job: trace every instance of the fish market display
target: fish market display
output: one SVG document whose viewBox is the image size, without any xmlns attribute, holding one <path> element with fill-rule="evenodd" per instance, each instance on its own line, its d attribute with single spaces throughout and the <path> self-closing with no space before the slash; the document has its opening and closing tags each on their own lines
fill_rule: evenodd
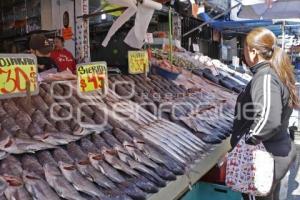
<svg viewBox="0 0 300 200">
<path fill-rule="evenodd" d="M 187 173 L 191 166 L 206 157 L 213 148 L 227 138 L 230 134 L 233 117 L 233 103 L 236 98 L 235 94 L 194 74 L 192 78 L 187 71 L 183 70 L 176 80 L 172 81 L 159 76 L 151 75 L 147 77 L 143 75 L 122 75 L 110 76 L 108 92 L 105 96 L 97 92 L 87 97 L 77 93 L 77 85 L 75 81 L 64 82 L 60 81 L 52 82 L 48 80 L 40 84 L 40 91 L 38 95 L 27 98 L 13 98 L 0 101 L 0 199 L 7 200 L 54 200 L 58 199 L 75 200 L 144 200 L 152 194 L 157 192 L 179 176 Z"/>
</svg>

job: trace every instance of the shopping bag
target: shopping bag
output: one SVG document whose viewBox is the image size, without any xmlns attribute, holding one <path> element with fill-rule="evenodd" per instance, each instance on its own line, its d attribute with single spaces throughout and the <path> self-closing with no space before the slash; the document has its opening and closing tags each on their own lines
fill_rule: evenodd
<svg viewBox="0 0 300 200">
<path fill-rule="evenodd" d="M 228 153 L 227 157 L 226 176 L 226 185 L 232 189 L 232 190 L 237 191 L 255 196 L 267 196 L 270 192 L 272 187 L 274 175 L 274 159 L 271 154 L 267 152 L 263 144 L 261 143 L 257 145 L 249 145 L 245 143 L 245 137 L 243 137 L 232 151 Z"/>
</svg>

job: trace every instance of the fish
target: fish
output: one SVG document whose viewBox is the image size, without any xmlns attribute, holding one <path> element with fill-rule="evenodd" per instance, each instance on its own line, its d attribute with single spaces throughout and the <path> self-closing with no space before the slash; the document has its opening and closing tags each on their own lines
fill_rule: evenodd
<svg viewBox="0 0 300 200">
<path fill-rule="evenodd" d="M 104 156 L 105 160 L 116 169 L 117 169 L 124 172 L 125 173 L 131 176 L 137 176 L 138 174 L 137 172 L 133 170 L 127 165 L 116 157 L 117 153 L 115 151 L 108 149 L 104 147 L 101 150 L 101 152 Z"/>
<path fill-rule="evenodd" d="M 167 183 L 163 180 L 151 170 L 146 167 L 138 162 L 133 160 L 128 154 L 126 150 L 122 147 L 120 146 L 116 146 L 115 148 L 117 152 L 120 159 L 121 160 L 126 163 L 133 169 L 134 169 L 140 173 L 144 174 L 144 176 L 148 175 L 149 176 L 153 179 L 151 181 L 160 187 L 164 187 L 166 184 Z"/>
<path fill-rule="evenodd" d="M 25 170 L 23 172 L 23 176 L 24 184 L 28 192 L 30 193 L 34 200 L 47 200 L 51 199 L 52 200 L 60 200 L 59 196 L 53 191 L 46 181 L 43 180 L 43 179 L 33 172 L 29 172 Z"/>
<path fill-rule="evenodd" d="M 7 189 L 8 185 L 8 184 L 3 177 L 0 176 L 0 196 L 2 196 L 3 195 L 5 190 Z"/>
<path fill-rule="evenodd" d="M 22 166 L 20 162 L 16 157 L 12 155 L 8 155 L 7 157 L 0 162 L 0 174 L 5 174 L 13 176 L 20 177 L 22 176 L 22 170 L 23 172 Z"/>
<path fill-rule="evenodd" d="M 115 169 L 105 162 L 104 157 L 103 155 L 94 153 L 88 153 L 89 160 L 93 167 L 98 170 L 112 181 L 116 183 L 120 183 L 125 182 L 125 180 L 123 176 Z"/>
<path fill-rule="evenodd" d="M 93 134 L 91 138 L 92 138 L 92 141 L 97 148 L 100 149 L 103 147 L 110 148 L 110 146 L 106 143 L 105 142 L 103 138 L 97 134 Z"/>
<path fill-rule="evenodd" d="M 75 165 L 66 163 L 62 161 L 60 161 L 59 160 L 58 165 L 61 171 L 64 176 L 75 188 L 77 190 L 84 193 L 89 195 L 93 197 L 99 197 L 100 199 L 105 196 L 93 183 L 83 177 L 77 170 Z"/>
<path fill-rule="evenodd" d="M 171 180 L 176 180 L 176 176 L 170 171 L 169 171 L 158 165 L 151 160 L 141 152 L 137 149 L 136 149 L 134 145 L 128 142 L 124 141 L 123 145 L 125 148 L 134 159 L 139 162 L 144 164 L 145 165 L 152 168 L 159 176 L 166 180 L 173 181 Z"/>
<path fill-rule="evenodd" d="M 156 162 L 157 163 L 162 164 L 168 168 L 170 170 L 176 175 L 183 175 L 185 170 L 184 171 L 184 167 L 180 166 L 176 161 L 171 159 L 166 156 L 163 155 L 158 151 L 152 147 L 148 144 L 147 144 L 144 142 L 145 141 L 135 137 L 134 136 L 133 141 L 136 147 L 152 160 Z"/>
<path fill-rule="evenodd" d="M 107 132 L 102 133 L 101 135 L 104 139 L 106 143 L 110 145 L 112 147 L 114 147 L 114 145 L 121 145 L 121 143 L 114 137 L 109 133 Z"/>
<path fill-rule="evenodd" d="M 25 188 L 21 178 L 19 177 L 14 176 L 2 175 L 1 178 L 5 180 L 7 184 L 7 188 L 4 191 L 4 196 L 5 196 L 7 200 L 32 200 L 32 198 L 31 196 Z"/>
<path fill-rule="evenodd" d="M 39 162 L 38 162 L 37 158 L 33 155 L 32 155 L 27 154 L 22 156 L 21 161 L 23 169 L 27 171 L 28 172 L 33 172 L 41 178 L 44 178 L 44 172 L 43 168 Z"/>
<path fill-rule="evenodd" d="M 96 183 L 97 184 L 102 187 L 107 189 L 111 189 L 116 188 L 116 185 L 105 176 L 99 171 L 98 171 L 93 167 L 92 166 L 86 153 L 84 153 L 78 145 L 74 143 L 71 143 L 67 145 L 67 150 L 70 156 L 72 156 L 75 160 L 75 164 L 80 173 L 85 176 L 89 180 Z"/>
<path fill-rule="evenodd" d="M 50 152 L 48 151 L 40 151 L 36 153 L 36 155 L 40 163 L 44 166 L 45 164 L 54 165 L 52 166 L 57 166 L 57 162 L 55 160 L 52 156 Z"/>
<path fill-rule="evenodd" d="M 16 123 L 14 119 L 15 118 L 13 118 L 10 116 L 6 115 L 4 119 L 1 122 L 1 128 L 7 130 L 8 132 L 13 133 L 21 129 Z"/>
<path fill-rule="evenodd" d="M 15 121 L 20 128 L 24 131 L 26 131 L 31 123 L 32 121 L 31 117 L 28 114 L 21 110 L 19 110 L 19 111 L 15 117 Z"/>
<path fill-rule="evenodd" d="M 79 193 L 65 178 L 61 173 L 57 166 L 56 166 L 46 163 L 43 168 L 44 168 L 45 176 L 46 180 L 48 183 L 56 192 L 60 197 L 65 199 L 68 200 L 86 200 L 86 198 L 83 198 Z"/>
<path fill-rule="evenodd" d="M 144 192 L 133 184 L 132 183 L 124 182 L 120 184 L 119 183 L 118 188 L 124 192 L 133 199 L 136 200 L 145 200 L 147 196 L 145 192 Z"/>
<path fill-rule="evenodd" d="M 2 160 L 8 156 L 8 153 L 4 151 L 0 151 L 0 160 Z"/>
<path fill-rule="evenodd" d="M 79 136 L 71 135 L 66 133 L 60 132 L 45 132 L 42 134 L 40 134 L 33 136 L 33 139 L 46 143 L 53 145 L 62 145 L 67 144 L 71 142 L 79 140 L 80 138 Z"/>
<path fill-rule="evenodd" d="M 6 112 L 7 113 L 11 115 L 9 116 L 15 117 L 16 115 L 19 111 L 19 109 L 14 102 L 15 101 L 5 100 L 3 102 L 3 107 Z"/>
<path fill-rule="evenodd" d="M 53 145 L 49 144 L 30 139 L 20 138 L 14 138 L 10 136 L 7 136 L 5 140 L 0 141 L 0 150 L 10 153 L 15 154 L 21 154 L 26 152 L 29 153 L 33 153 L 37 151 L 46 149 L 50 149 L 57 148 Z"/>
</svg>

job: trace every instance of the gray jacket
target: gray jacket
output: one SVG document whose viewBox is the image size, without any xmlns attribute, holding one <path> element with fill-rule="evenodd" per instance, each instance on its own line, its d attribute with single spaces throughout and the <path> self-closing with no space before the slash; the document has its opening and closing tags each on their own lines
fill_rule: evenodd
<svg viewBox="0 0 300 200">
<path fill-rule="evenodd" d="M 288 130 L 289 119 L 293 110 L 288 106 L 289 98 L 289 92 L 286 86 L 281 81 L 268 62 L 262 62 L 250 68 L 253 74 L 253 78 L 242 93 L 238 97 L 235 112 L 235 117 L 231 141 L 231 145 L 234 147 L 242 136 L 246 133 L 246 142 L 249 144 L 257 144 L 262 141 L 267 150 L 275 156 L 287 156 L 291 148 L 291 141 L 287 130 Z"/>
</svg>

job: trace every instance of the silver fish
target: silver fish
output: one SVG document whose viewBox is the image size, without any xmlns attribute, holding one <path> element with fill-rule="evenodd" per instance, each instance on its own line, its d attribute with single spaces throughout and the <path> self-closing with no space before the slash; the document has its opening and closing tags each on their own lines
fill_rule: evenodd
<svg viewBox="0 0 300 200">
<path fill-rule="evenodd" d="M 3 195 L 5 190 L 7 189 L 8 185 L 8 184 L 3 177 L 0 177 L 0 196 L 2 196 Z"/>
<path fill-rule="evenodd" d="M 151 146 L 145 144 L 144 140 L 142 140 L 138 138 L 134 137 L 133 140 L 134 143 L 137 148 L 141 151 L 147 156 L 154 161 L 158 163 L 163 164 L 164 162 L 163 156 L 158 152 L 154 149 L 150 147 Z"/>
<path fill-rule="evenodd" d="M 46 180 L 50 186 L 54 189 L 59 196 L 65 199 L 70 200 L 86 200 L 85 198 L 81 197 L 81 196 L 76 190 L 65 178 L 61 173 L 57 167 L 49 164 L 45 164 L 44 167 L 45 174 Z"/>
<path fill-rule="evenodd" d="M 114 167 L 114 168 L 124 172 L 125 173 L 131 176 L 137 176 L 138 174 L 137 172 L 133 170 L 127 165 L 116 157 L 116 152 L 115 152 L 112 150 L 106 149 L 108 148 L 103 147 L 101 151 L 104 156 L 105 160 Z"/>
<path fill-rule="evenodd" d="M 97 197 L 102 198 L 100 197 L 104 196 L 100 190 L 91 182 L 86 179 L 79 173 L 74 165 L 65 163 L 61 161 L 58 164 L 61 171 L 65 178 L 79 191 L 89 195 L 93 197 Z"/>
<path fill-rule="evenodd" d="M 33 172 L 23 171 L 23 179 L 27 190 L 32 196 L 34 200 L 50 200 L 48 199 L 55 200 L 60 200 L 60 199 L 57 195 L 49 186 L 47 182 L 46 182 L 41 178 Z"/>
<path fill-rule="evenodd" d="M 0 151 L 0 160 L 2 160 L 8 156 L 8 155 L 9 154 L 4 151 Z"/>
<path fill-rule="evenodd" d="M 72 135 L 71 135 L 64 133 L 46 132 L 47 133 L 36 135 L 33 138 L 39 141 L 53 145 L 60 145 L 67 144 L 74 141 L 76 141 L 81 138 L 80 137 Z"/>
<path fill-rule="evenodd" d="M 26 190 L 21 179 L 18 177 L 5 175 L 1 177 L 6 181 L 8 186 L 7 187 L 4 192 L 4 194 L 7 200 L 32 200 L 31 196 L 30 195 Z"/>
<path fill-rule="evenodd" d="M 55 146 L 45 143 L 34 140 L 22 138 L 13 138 L 10 136 L 8 136 L 8 137 L 0 142 L 0 150 L 10 153 L 15 154 L 21 154 L 26 152 L 29 153 L 33 153 L 36 151 L 47 149 L 51 149 L 55 148 Z"/>
<path fill-rule="evenodd" d="M 124 177 L 115 169 L 108 164 L 104 161 L 104 156 L 100 154 L 90 153 L 88 155 L 90 163 L 91 163 L 94 168 L 100 171 L 107 177 L 114 182 L 119 183 L 121 183 L 125 181 Z"/>
<path fill-rule="evenodd" d="M 107 178 L 101 172 L 96 170 L 91 164 L 86 153 L 83 152 L 80 147 L 74 143 L 71 143 L 67 145 L 67 149 L 70 156 L 75 159 L 75 164 L 80 173 L 85 176 L 89 180 L 96 183 L 100 186 L 104 188 L 109 188 L 111 189 L 116 187 L 113 182 L 112 182 Z"/>
<path fill-rule="evenodd" d="M 158 168 L 159 166 L 151 160 L 145 155 L 141 152 L 132 144 L 126 141 L 125 142 L 124 140 L 123 145 L 130 155 L 137 161 L 146 165 L 147 166 L 154 168 Z"/>
</svg>

